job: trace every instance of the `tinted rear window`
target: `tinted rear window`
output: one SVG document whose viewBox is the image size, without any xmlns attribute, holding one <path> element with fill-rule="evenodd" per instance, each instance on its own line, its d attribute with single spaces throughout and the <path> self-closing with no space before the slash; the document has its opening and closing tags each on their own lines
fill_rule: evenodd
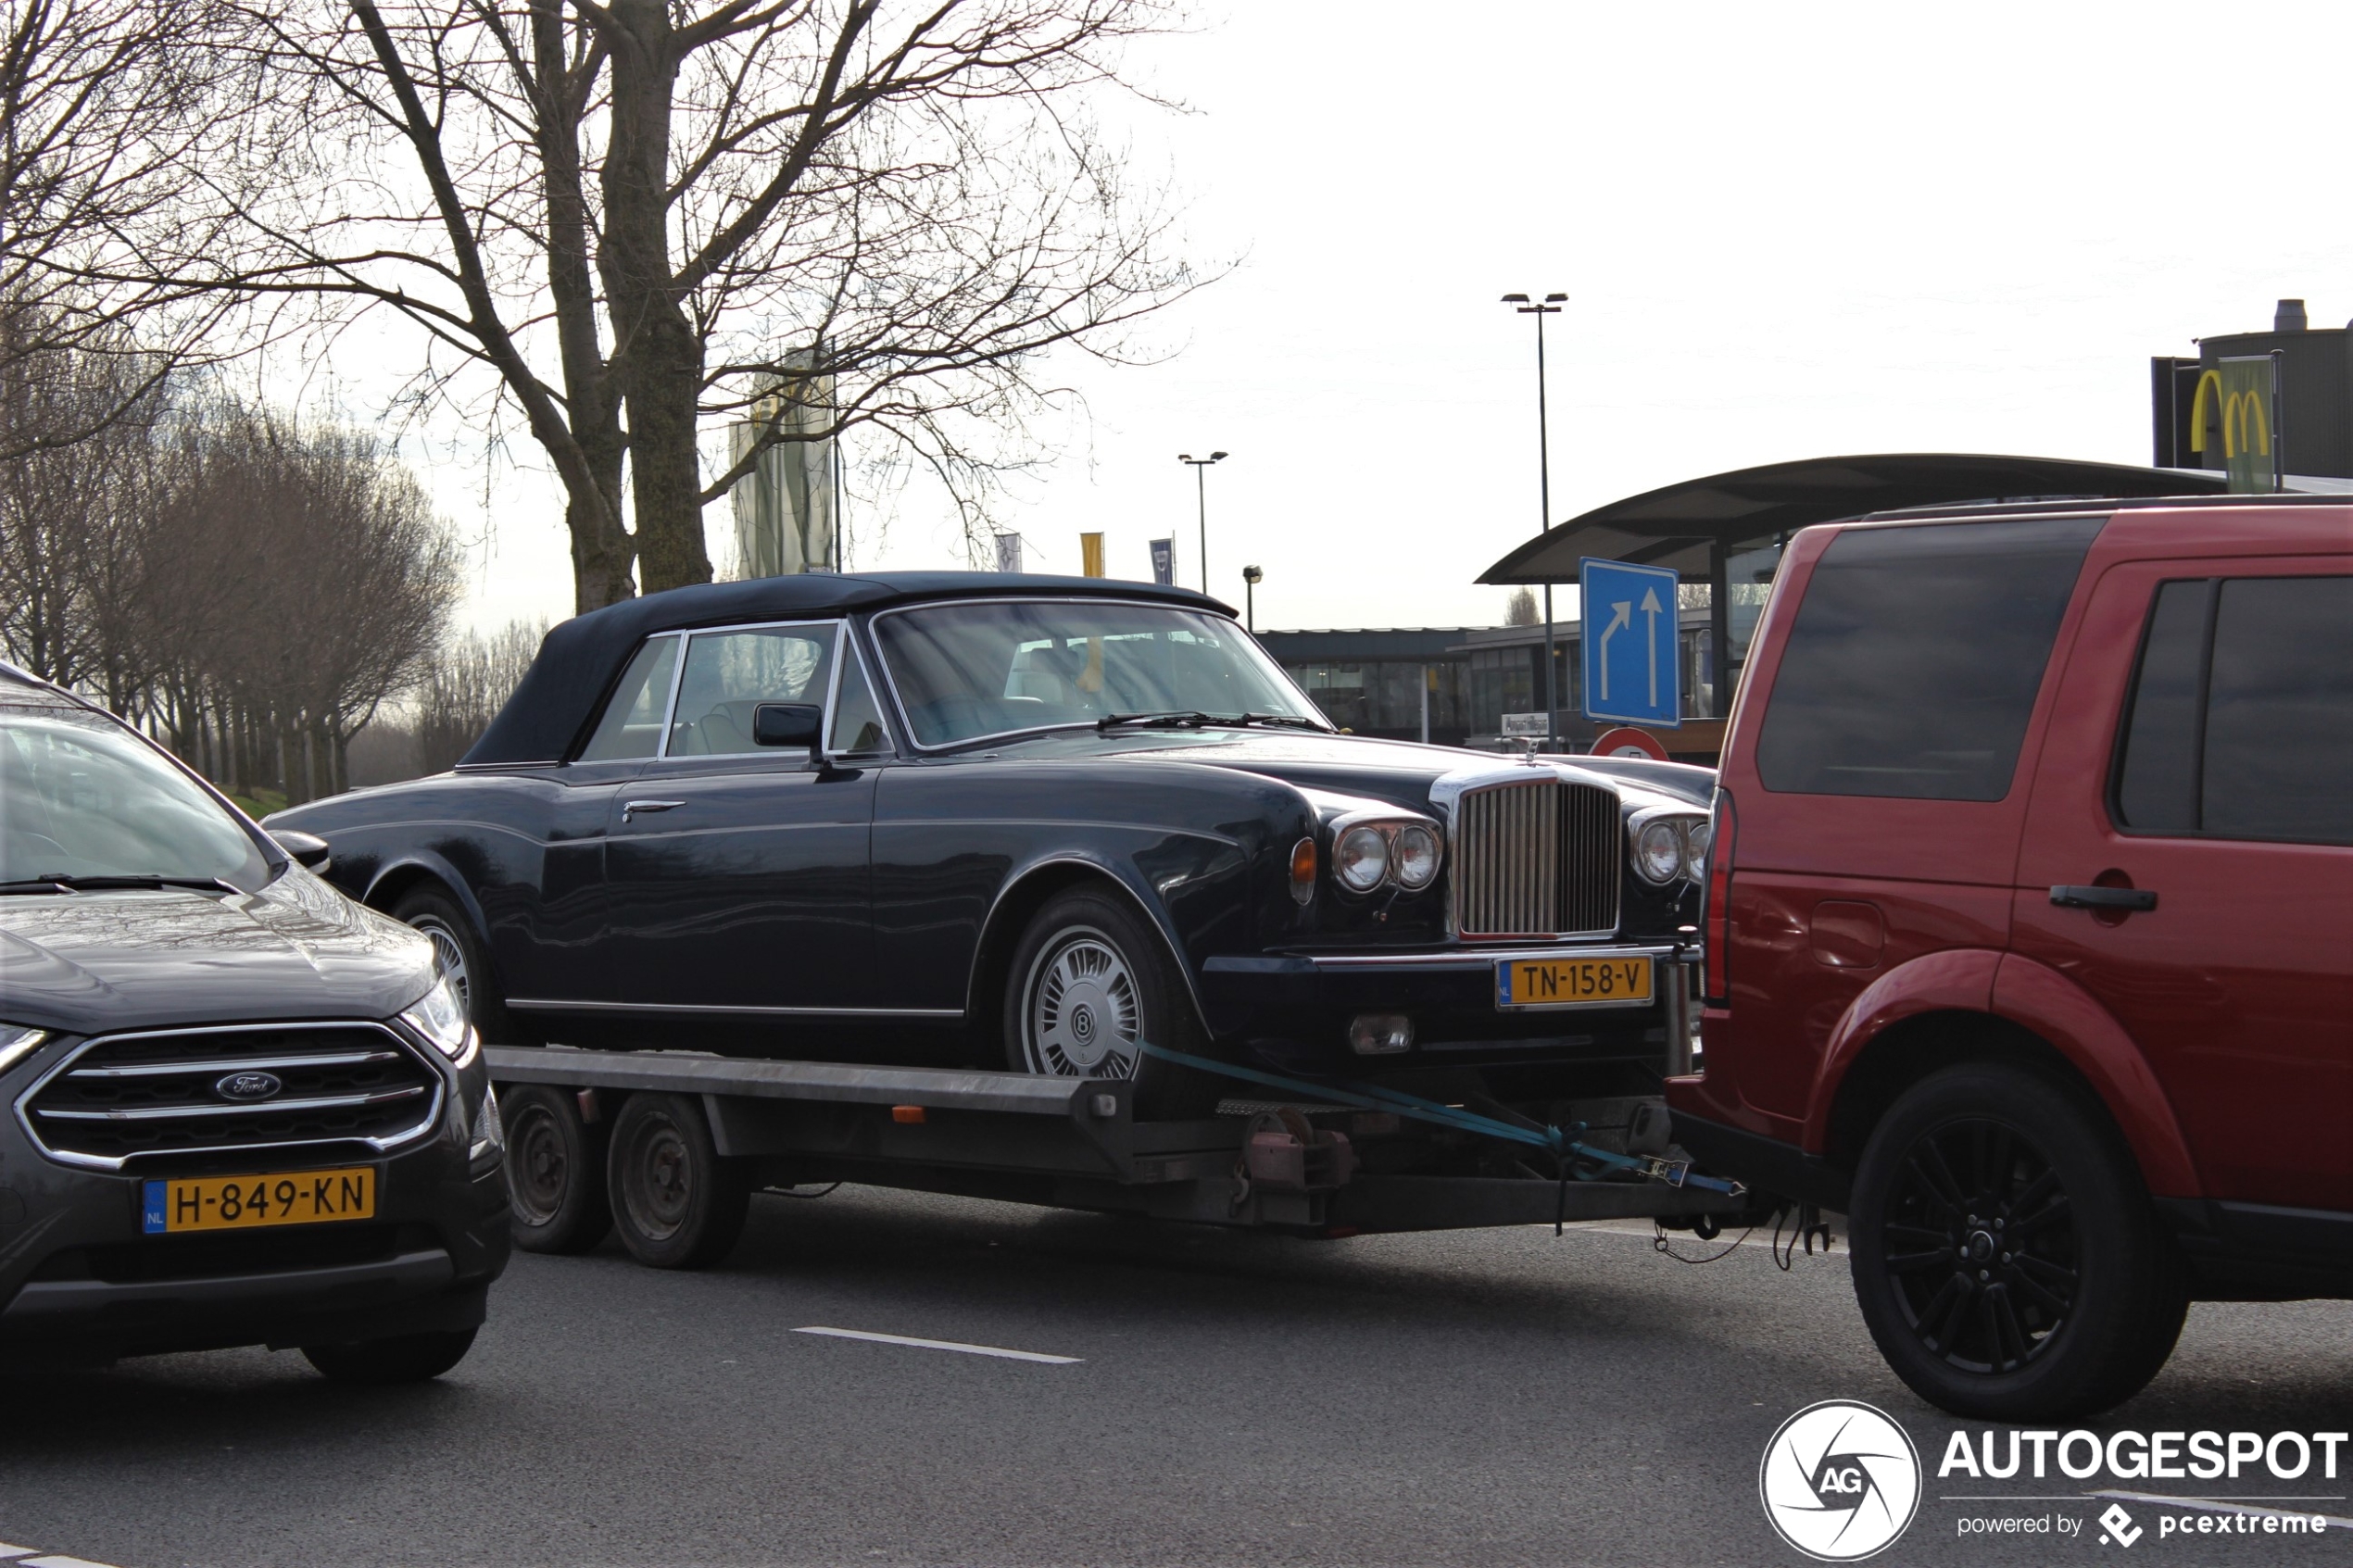
<svg viewBox="0 0 2353 1568">
<path fill-rule="evenodd" d="M 2156 597 L 2125 730 L 2114 807 L 2119 824 L 2144 833 L 2322 843 L 2353 843 L 2353 576 L 2180 581 L 2164 583 Z"/>
<path fill-rule="evenodd" d="M 2023 734 L 2082 560 L 2106 519 L 2060 518 L 1850 530 L 1832 542 L 1812 572 L 1774 680 L 1758 743 L 1757 764 L 1764 786 L 1776 792 L 1976 801 L 2000 800 L 2010 787 Z"/>
</svg>

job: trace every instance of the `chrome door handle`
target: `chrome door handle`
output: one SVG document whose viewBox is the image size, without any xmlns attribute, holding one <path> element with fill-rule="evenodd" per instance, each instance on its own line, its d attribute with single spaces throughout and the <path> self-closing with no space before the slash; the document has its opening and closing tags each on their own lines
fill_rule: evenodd
<svg viewBox="0 0 2353 1568">
<path fill-rule="evenodd" d="M 2055 906 L 2093 909 L 2111 909 L 2130 911 L 2152 911 L 2158 905 L 2158 894 L 2155 890 L 2092 885 L 2056 884 L 2049 888 L 2049 900 Z"/>
<path fill-rule="evenodd" d="M 686 802 L 678 800 L 642 799 L 625 802 L 623 809 L 623 817 L 625 823 L 636 813 L 658 813 L 683 807 Z"/>
</svg>

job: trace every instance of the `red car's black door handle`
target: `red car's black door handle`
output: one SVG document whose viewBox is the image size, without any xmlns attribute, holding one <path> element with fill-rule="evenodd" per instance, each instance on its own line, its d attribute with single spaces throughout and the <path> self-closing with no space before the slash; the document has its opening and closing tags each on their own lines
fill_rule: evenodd
<svg viewBox="0 0 2353 1568">
<path fill-rule="evenodd" d="M 2093 909 L 2110 909 L 2131 911 L 2151 911 L 2158 906 L 2158 894 L 2155 890 L 2092 885 L 2055 884 L 2049 890 L 2050 902 L 2055 906 Z"/>
</svg>

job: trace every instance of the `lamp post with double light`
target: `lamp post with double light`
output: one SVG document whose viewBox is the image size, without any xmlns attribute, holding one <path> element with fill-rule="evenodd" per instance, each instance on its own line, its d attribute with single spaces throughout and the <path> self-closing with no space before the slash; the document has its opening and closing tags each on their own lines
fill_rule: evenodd
<svg viewBox="0 0 2353 1568">
<path fill-rule="evenodd" d="M 1212 452 L 1206 458 L 1196 458 L 1189 454 L 1179 454 L 1179 460 L 1194 468 L 1196 472 L 1202 593 L 1210 593 L 1210 582 L 1206 554 L 1205 481 L 1202 476 L 1206 468 L 1227 458 L 1230 454 L 1221 450 Z"/>
<path fill-rule="evenodd" d="M 1549 468 L 1543 323 L 1546 315 L 1558 314 L 1567 296 L 1562 293 L 1549 293 L 1539 302 L 1524 292 L 1502 295 L 1502 302 L 1514 307 L 1516 313 L 1535 317 L 1538 387 L 1540 483 L 1540 536 L 1550 530 Z M 1548 751 L 1559 751 L 1557 684 L 1557 665 L 1552 582 L 1544 582 L 1542 609 L 1545 631 L 1545 651 L 1543 689 Z"/>
</svg>

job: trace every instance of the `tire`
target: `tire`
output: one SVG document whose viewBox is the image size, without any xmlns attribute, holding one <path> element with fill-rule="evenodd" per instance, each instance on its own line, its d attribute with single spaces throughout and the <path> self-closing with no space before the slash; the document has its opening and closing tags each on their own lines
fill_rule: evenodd
<svg viewBox="0 0 2353 1568">
<path fill-rule="evenodd" d="M 475 1337 L 475 1329 L 413 1334 L 349 1344 L 306 1346 L 301 1352 L 319 1373 L 335 1382 L 364 1386 L 384 1386 L 429 1381 L 451 1370 L 464 1358 Z"/>
<path fill-rule="evenodd" d="M 455 897 L 438 884 L 425 884 L 407 893 L 391 907 L 392 917 L 423 933 L 433 944 L 436 972 L 450 977 L 465 1005 L 468 1017 L 488 1044 L 521 1044 L 492 974 L 486 950 L 472 922 Z"/>
<path fill-rule="evenodd" d="M 2145 1387 L 2172 1352 L 2188 1303 L 2184 1266 L 2161 1227 L 2128 1148 L 2102 1111 L 2060 1081 L 1999 1063 L 1969 1063 L 1942 1070 L 1904 1093 L 1873 1131 L 1857 1169 L 1850 1223 L 1853 1280 L 1861 1314 L 1890 1367 L 1923 1399 L 1963 1418 L 2007 1422 L 2086 1417 L 2114 1406 Z"/>
<path fill-rule="evenodd" d="M 1151 1059 L 1136 1047 L 1139 1039 L 1193 1055 L 1208 1055 L 1209 1046 L 1180 972 L 1161 935 L 1114 895 L 1078 888 L 1054 896 L 1031 921 L 1011 957 L 1001 1025 L 1008 1064 L 1016 1073 L 1134 1081 L 1134 1111 L 1139 1120 L 1179 1120 L 1213 1115 L 1226 1089 L 1218 1077 Z"/>
<path fill-rule="evenodd" d="M 544 1085 L 515 1085 L 501 1098 L 500 1104 L 507 1133 L 506 1163 L 510 1197 L 510 1229 L 515 1247 L 535 1253 L 563 1255 L 591 1251 L 612 1230 L 613 1222 L 608 1188 L 608 1125 L 589 1126 L 582 1121 L 576 1098 L 563 1089 Z"/>
<path fill-rule="evenodd" d="M 613 1123 L 609 1160 L 609 1185 L 614 1226 L 627 1250 L 641 1263 L 661 1269 L 701 1269 L 719 1262 L 734 1248 L 746 1222 L 751 1187 L 749 1172 L 742 1161 L 718 1158 L 701 1105 L 692 1098 L 663 1094 L 639 1094 L 631 1096 Z"/>
</svg>

